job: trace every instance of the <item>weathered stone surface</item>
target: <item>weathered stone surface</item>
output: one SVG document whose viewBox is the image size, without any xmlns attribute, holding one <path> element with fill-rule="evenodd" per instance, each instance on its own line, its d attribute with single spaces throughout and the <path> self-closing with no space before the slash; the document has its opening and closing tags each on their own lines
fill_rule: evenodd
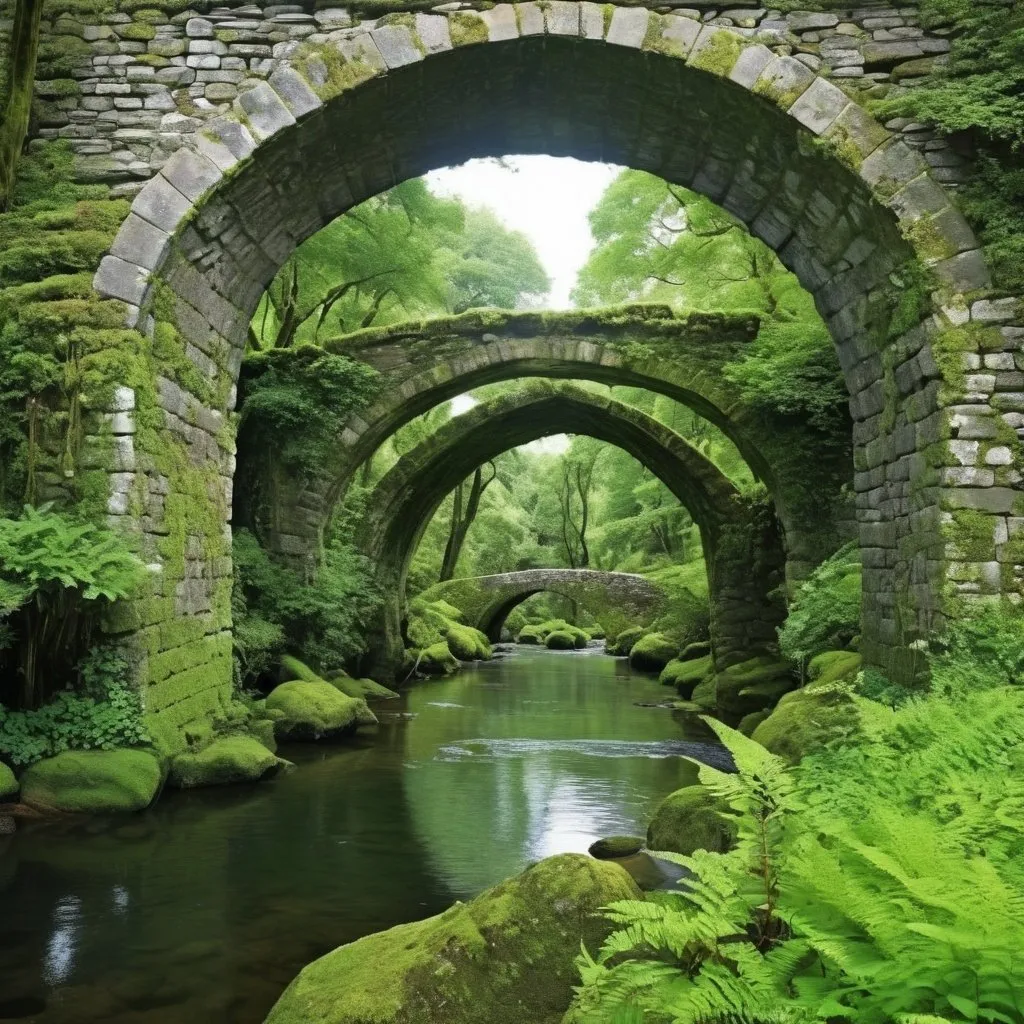
<svg viewBox="0 0 1024 1024">
<path fill-rule="evenodd" d="M 235 102 L 236 109 L 245 120 L 252 134 L 259 140 L 266 140 L 284 128 L 294 124 L 295 118 L 279 96 L 269 84 L 263 82 L 241 94 Z"/>
</svg>

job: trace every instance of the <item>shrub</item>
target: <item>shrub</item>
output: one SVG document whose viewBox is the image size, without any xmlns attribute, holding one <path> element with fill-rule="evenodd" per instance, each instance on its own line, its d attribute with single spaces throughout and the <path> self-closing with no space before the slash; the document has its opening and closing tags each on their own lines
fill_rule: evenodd
<svg viewBox="0 0 1024 1024">
<path fill-rule="evenodd" d="M 788 616 L 779 631 L 779 647 L 784 655 L 801 665 L 818 653 L 846 646 L 860 631 L 861 593 L 861 569 L 858 545 L 854 542 L 843 547 L 818 567 L 800 587 L 790 607 Z"/>
</svg>

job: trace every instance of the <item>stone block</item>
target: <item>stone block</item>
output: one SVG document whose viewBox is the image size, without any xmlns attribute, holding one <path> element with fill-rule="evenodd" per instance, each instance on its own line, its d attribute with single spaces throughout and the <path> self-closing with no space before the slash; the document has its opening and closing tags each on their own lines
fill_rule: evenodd
<svg viewBox="0 0 1024 1024">
<path fill-rule="evenodd" d="M 168 250 L 170 238 L 168 233 L 131 212 L 119 229 L 110 250 L 113 255 L 127 262 L 151 271 L 157 269 L 161 264 Z"/>
<path fill-rule="evenodd" d="M 798 121 L 819 136 L 830 127 L 850 103 L 849 98 L 844 92 L 822 78 L 816 78 L 790 108 L 789 113 Z"/>
<path fill-rule="evenodd" d="M 388 68 L 395 68 L 418 62 L 424 58 L 410 30 L 405 26 L 388 24 L 372 30 L 371 35 Z"/>
<path fill-rule="evenodd" d="M 981 249 L 974 249 L 957 255 L 934 264 L 933 269 L 938 276 L 956 292 L 962 294 L 991 286 L 991 277 Z"/>
<path fill-rule="evenodd" d="M 302 76 L 292 68 L 286 65 L 279 65 L 269 78 L 269 85 L 278 95 L 295 118 L 299 118 L 321 107 L 323 103 Z"/>
<path fill-rule="evenodd" d="M 541 4 L 533 0 L 528 0 L 517 5 L 518 10 L 519 32 L 521 37 L 536 35 L 543 35 L 545 31 L 545 17 Z"/>
<path fill-rule="evenodd" d="M 1003 298 L 992 300 L 980 300 L 973 303 L 970 308 L 971 320 L 984 323 L 1003 323 L 1016 320 L 1024 315 L 1024 305 L 1020 299 L 1014 298 Z"/>
<path fill-rule="evenodd" d="M 900 140 L 894 139 L 880 146 L 864 159 L 860 169 L 861 177 L 871 185 L 881 188 L 891 194 L 904 184 L 928 170 L 918 153 Z"/>
<path fill-rule="evenodd" d="M 201 132 L 196 133 L 194 140 L 196 150 L 223 171 L 229 170 L 242 160 L 247 158 L 256 148 L 257 143 L 247 128 L 234 118 L 220 117 L 206 122 Z"/>
<path fill-rule="evenodd" d="M 544 13 L 547 32 L 552 35 L 579 36 L 580 32 L 581 12 L 580 5 L 569 0 L 550 0 Z"/>
<path fill-rule="evenodd" d="M 775 55 L 768 47 L 758 44 L 743 49 L 729 74 L 729 79 L 748 89 L 752 88 L 766 67 L 775 59 Z"/>
<path fill-rule="evenodd" d="M 112 255 L 107 255 L 102 259 L 93 281 L 93 286 L 100 294 L 121 300 L 135 306 L 141 306 L 147 290 L 148 273 L 146 269 Z"/>
<path fill-rule="evenodd" d="M 650 13 L 644 8 L 639 7 L 631 8 L 615 6 L 606 37 L 608 43 L 638 49 L 642 47 L 646 34 Z"/>
<path fill-rule="evenodd" d="M 235 101 L 235 109 L 244 117 L 253 136 L 259 140 L 264 140 L 295 123 L 295 119 L 283 101 L 269 84 L 261 82 L 254 87 L 242 93 Z"/>
<path fill-rule="evenodd" d="M 791 57 L 781 56 L 772 61 L 762 72 L 753 88 L 754 92 L 771 99 L 784 109 L 789 109 L 796 100 L 810 85 L 815 79 L 815 73 L 800 62 Z"/>
<path fill-rule="evenodd" d="M 416 17 L 416 31 L 425 50 L 429 54 L 446 51 L 452 48 L 448 19 L 441 15 L 418 13 Z"/>
<path fill-rule="evenodd" d="M 195 17 L 190 19 L 186 22 L 185 29 L 186 36 L 190 39 L 214 39 L 214 26 L 211 22 L 199 17 Z"/>
<path fill-rule="evenodd" d="M 515 6 L 508 3 L 499 3 L 489 10 L 477 12 L 487 28 L 489 42 L 494 42 L 515 39 L 519 37 Z"/>
</svg>

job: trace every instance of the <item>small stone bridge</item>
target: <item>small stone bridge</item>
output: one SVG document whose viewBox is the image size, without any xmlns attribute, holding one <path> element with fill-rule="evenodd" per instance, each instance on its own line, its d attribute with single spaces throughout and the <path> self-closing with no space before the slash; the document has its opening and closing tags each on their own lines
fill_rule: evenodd
<svg viewBox="0 0 1024 1024">
<path fill-rule="evenodd" d="M 665 596 L 657 585 L 642 575 L 586 569 L 531 569 L 508 573 L 455 579 L 435 585 L 420 595 L 423 600 L 445 600 L 462 610 L 467 623 L 481 630 L 493 641 L 498 641 L 507 615 L 526 598 L 541 592 L 554 593 L 575 602 L 595 618 L 610 637 L 635 623 L 649 623 L 655 619 L 665 604 Z"/>
</svg>

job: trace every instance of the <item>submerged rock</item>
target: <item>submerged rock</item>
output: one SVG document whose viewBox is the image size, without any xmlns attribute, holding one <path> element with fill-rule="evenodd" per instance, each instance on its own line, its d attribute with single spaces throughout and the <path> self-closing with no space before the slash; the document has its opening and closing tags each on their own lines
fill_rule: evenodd
<svg viewBox="0 0 1024 1024">
<path fill-rule="evenodd" d="M 13 771 L 10 767 L 2 762 L 0 762 L 0 802 L 4 802 L 12 800 L 18 794 L 20 787 L 18 780 Z"/>
<path fill-rule="evenodd" d="M 187 788 L 243 782 L 254 782 L 275 775 L 287 763 L 273 755 L 258 739 L 250 736 L 238 735 L 219 739 L 197 753 L 185 753 L 174 758 L 171 764 L 169 782 L 181 788 Z"/>
<path fill-rule="evenodd" d="M 648 829 L 647 846 L 652 851 L 666 851 L 689 855 L 698 849 L 722 853 L 730 848 L 736 836 L 735 825 L 722 813 L 728 806 L 703 785 L 692 785 L 675 791 L 663 800 L 656 810 Z"/>
<path fill-rule="evenodd" d="M 310 740 L 331 739 L 353 731 L 360 725 L 375 724 L 377 720 L 364 700 L 348 696 L 325 681 L 303 681 L 298 680 L 280 684 L 266 698 L 266 709 L 275 719 L 274 729 L 277 740 Z"/>
<path fill-rule="evenodd" d="M 627 857 L 637 854 L 644 846 L 645 841 L 642 837 L 628 836 L 614 836 L 600 839 L 591 844 L 588 851 L 590 855 L 598 859 L 609 859 Z"/>
<path fill-rule="evenodd" d="M 162 777 L 160 761 L 153 753 L 138 748 L 106 751 L 68 751 L 34 763 L 24 773 L 21 780 L 21 799 L 29 806 L 67 812 L 99 813 L 136 811 L 147 807 L 156 796 Z"/>
<path fill-rule="evenodd" d="M 457 903 L 441 915 L 374 934 L 337 949 L 306 967 L 287 989 L 266 1020 L 266 1024 L 510 1024 L 557 1024 L 569 1005 L 578 976 L 573 963 L 582 941 L 593 954 L 612 928 L 597 911 L 613 901 L 643 898 L 638 886 L 620 866 L 572 853 L 544 860 L 465 904 Z"/>
</svg>

